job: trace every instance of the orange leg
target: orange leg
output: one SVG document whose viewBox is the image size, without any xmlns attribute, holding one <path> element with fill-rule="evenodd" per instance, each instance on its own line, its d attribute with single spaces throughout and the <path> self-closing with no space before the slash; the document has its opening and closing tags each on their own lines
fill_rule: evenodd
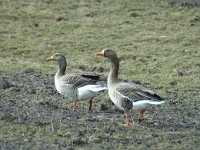
<svg viewBox="0 0 200 150">
<path fill-rule="evenodd" d="M 92 112 L 92 107 L 93 99 L 95 97 L 92 97 L 91 99 L 90 97 L 89 104 L 89 108 L 88 112 Z"/>
<path fill-rule="evenodd" d="M 77 101 L 75 99 L 72 104 L 72 110 L 75 111 L 76 111 L 77 107 Z"/>
<path fill-rule="evenodd" d="M 143 120 L 144 112 L 146 110 L 141 110 L 139 113 L 139 122 L 140 126 Z"/>
<path fill-rule="evenodd" d="M 126 119 L 125 120 L 127 128 L 128 127 L 130 127 L 129 118 L 129 112 L 125 112 Z"/>
</svg>

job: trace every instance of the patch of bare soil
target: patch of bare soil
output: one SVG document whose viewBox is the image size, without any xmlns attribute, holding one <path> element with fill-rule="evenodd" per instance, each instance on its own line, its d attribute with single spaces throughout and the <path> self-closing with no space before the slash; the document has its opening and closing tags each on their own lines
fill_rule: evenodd
<svg viewBox="0 0 200 150">
<path fill-rule="evenodd" d="M 93 112 L 87 113 L 88 106 L 87 102 L 79 103 L 77 111 L 73 112 L 71 108 L 71 102 L 69 102 L 63 97 L 57 93 L 54 87 L 54 75 L 37 72 L 29 68 L 13 74 L 8 74 L 0 71 L 0 127 L 9 126 L 15 128 L 16 124 L 27 128 L 23 131 L 20 127 L 18 132 L 16 129 L 11 138 L 9 131 L 4 131 L 0 133 L 0 149 L 77 149 L 82 148 L 86 149 L 90 148 L 95 149 L 111 149 L 115 148 L 119 149 L 146 148 L 174 148 L 174 145 L 179 146 L 186 144 L 189 147 L 196 148 L 199 146 L 200 128 L 200 105 L 199 101 L 200 87 L 187 87 L 179 89 L 174 86 L 157 88 L 166 93 L 166 104 L 156 107 L 149 108 L 146 112 L 146 118 L 141 127 L 138 124 L 137 113 L 131 111 L 131 121 L 133 124 L 131 128 L 127 128 L 122 125 L 124 122 L 124 113 L 118 110 L 110 101 L 106 93 L 102 93 L 95 98 L 93 108 Z M 41 130 L 41 135 L 39 134 L 39 130 Z"/>
</svg>

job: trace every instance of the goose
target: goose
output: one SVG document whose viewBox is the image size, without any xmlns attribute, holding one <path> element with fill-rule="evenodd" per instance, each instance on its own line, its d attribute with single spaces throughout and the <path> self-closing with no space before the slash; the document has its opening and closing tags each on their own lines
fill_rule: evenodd
<svg viewBox="0 0 200 150">
<path fill-rule="evenodd" d="M 111 64 L 110 72 L 108 76 L 107 83 L 108 90 L 108 94 L 113 103 L 119 108 L 125 112 L 125 120 L 126 126 L 130 126 L 129 119 L 129 111 L 132 110 L 139 111 L 139 124 L 141 125 L 143 119 L 144 113 L 147 108 L 152 105 L 158 105 L 164 103 L 164 98 L 163 98 L 156 94 L 152 91 L 138 84 L 125 82 L 118 79 L 119 65 L 119 60 L 117 55 L 115 51 L 111 49 L 107 48 L 104 49 L 104 50 L 97 52 L 96 53 L 97 56 L 101 56 L 105 57 L 109 59 Z"/>
<path fill-rule="evenodd" d="M 59 68 L 56 74 L 55 75 L 55 86 L 57 91 L 62 95 L 66 97 L 71 101 L 72 101 L 72 107 L 73 111 L 76 111 L 78 101 L 88 100 L 89 98 L 89 110 L 87 111 L 91 112 L 92 110 L 92 105 L 93 99 L 98 92 L 101 91 L 105 90 L 108 88 L 104 86 L 96 83 L 97 81 L 77 75 L 71 75 L 65 74 L 67 63 L 66 59 L 64 55 L 60 53 L 55 53 L 55 54 L 47 58 L 48 61 L 57 61 L 59 66 Z"/>
</svg>

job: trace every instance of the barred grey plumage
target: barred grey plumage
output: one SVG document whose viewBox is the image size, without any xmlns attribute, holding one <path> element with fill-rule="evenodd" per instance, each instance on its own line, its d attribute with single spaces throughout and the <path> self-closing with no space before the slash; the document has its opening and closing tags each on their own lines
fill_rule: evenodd
<svg viewBox="0 0 200 150">
<path fill-rule="evenodd" d="M 97 81 L 89 79 L 90 78 L 85 78 L 81 76 L 75 75 L 65 75 L 65 71 L 66 69 L 67 63 L 66 59 L 64 55 L 59 53 L 55 53 L 55 54 L 49 57 L 48 60 L 51 61 L 57 61 L 59 65 L 59 68 L 55 76 L 55 86 L 58 92 L 62 95 L 66 97 L 71 101 L 73 101 L 73 109 L 75 112 L 77 101 L 90 99 L 90 102 L 89 111 L 91 111 L 92 104 L 92 100 L 96 93 L 100 91 L 105 90 L 108 88 L 100 84 L 97 84 Z"/>
<path fill-rule="evenodd" d="M 141 123 L 143 116 L 144 111 L 150 106 L 152 105 L 156 105 L 164 103 L 164 99 L 159 96 L 152 91 L 146 88 L 145 88 L 141 85 L 133 83 L 121 81 L 118 78 L 119 65 L 119 61 L 116 52 L 113 50 L 107 48 L 95 54 L 97 55 L 106 57 L 110 60 L 111 66 L 110 73 L 109 73 L 107 81 L 108 91 L 109 96 L 113 103 L 119 108 L 123 110 L 126 114 L 126 123 L 128 127 L 129 125 L 129 115 L 128 113 L 130 109 L 140 111 L 140 117 L 139 122 Z"/>
</svg>

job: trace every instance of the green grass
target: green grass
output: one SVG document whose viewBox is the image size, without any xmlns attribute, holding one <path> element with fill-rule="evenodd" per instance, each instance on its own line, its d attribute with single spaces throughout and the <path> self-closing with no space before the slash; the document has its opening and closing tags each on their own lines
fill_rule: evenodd
<svg viewBox="0 0 200 150">
<path fill-rule="evenodd" d="M 61 52 L 65 54 L 69 62 L 69 70 L 70 72 L 77 68 L 81 64 L 88 66 L 88 71 L 92 71 L 94 67 L 98 67 L 102 59 L 95 56 L 96 51 L 109 47 L 115 49 L 121 59 L 120 77 L 125 78 L 136 79 L 156 85 L 166 85 L 173 80 L 177 80 L 179 86 L 190 85 L 194 86 L 199 85 L 199 69 L 200 65 L 199 58 L 200 54 L 199 47 L 200 36 L 199 35 L 199 28 L 200 22 L 199 15 L 200 11 L 198 7 L 191 8 L 176 6 L 172 6 L 166 1 L 136 1 L 124 2 L 107 0 L 109 1 L 69 1 L 10 1 L 6 1 L 1 1 L 0 18 L 1 18 L 0 29 L 1 36 L 0 41 L 1 62 L 0 71 L 15 72 L 21 69 L 29 67 L 48 73 L 55 72 L 55 64 L 46 62 L 46 58 L 50 55 L 56 52 Z M 58 22 L 55 18 L 60 15 L 64 17 L 64 20 Z M 103 66 L 109 69 L 109 64 L 104 61 Z M 182 77 L 176 72 L 183 72 Z M 102 72 L 106 75 L 108 72 Z M 135 16 L 130 14 L 137 14 Z"/>
<path fill-rule="evenodd" d="M 128 149 L 132 149 L 134 144 L 134 148 L 139 149 L 144 149 L 148 147 L 152 149 L 161 149 L 165 148 L 182 149 L 189 149 L 192 147 L 191 145 L 197 146 L 198 140 L 196 137 L 197 136 L 195 132 L 188 132 L 186 131 L 182 132 L 176 131 L 172 132 L 168 131 L 162 132 L 152 133 L 152 131 L 138 127 L 128 129 L 119 127 L 114 127 L 110 130 L 108 130 L 107 126 L 98 127 L 92 128 L 88 128 L 87 131 L 83 131 L 80 129 L 72 130 L 71 128 L 61 127 L 58 131 L 52 132 L 51 124 L 40 127 L 34 124 L 27 124 L 15 123 L 15 125 L 9 124 L 6 122 L 3 123 L 7 126 L 0 126 L 0 130 L 1 132 L 0 137 L 0 141 L 5 141 L 10 143 L 21 139 L 22 141 L 18 143 L 18 147 L 23 148 L 30 147 L 30 144 L 33 149 L 40 149 L 42 146 L 42 144 L 49 144 L 53 148 L 53 143 L 57 144 L 62 143 L 58 148 L 76 148 L 87 149 L 95 144 L 97 149 L 101 149 L 101 143 L 104 147 L 111 148 L 122 149 L 125 147 Z M 87 135 L 80 140 L 79 132 L 82 132 Z M 126 135 L 120 134 L 122 130 L 126 130 L 127 134 Z M 80 141 L 85 143 L 75 143 Z M 124 146 L 128 141 L 128 145 Z M 112 145 L 107 144 L 112 142 Z M 107 131 L 105 135 L 106 129 Z"/>
</svg>

